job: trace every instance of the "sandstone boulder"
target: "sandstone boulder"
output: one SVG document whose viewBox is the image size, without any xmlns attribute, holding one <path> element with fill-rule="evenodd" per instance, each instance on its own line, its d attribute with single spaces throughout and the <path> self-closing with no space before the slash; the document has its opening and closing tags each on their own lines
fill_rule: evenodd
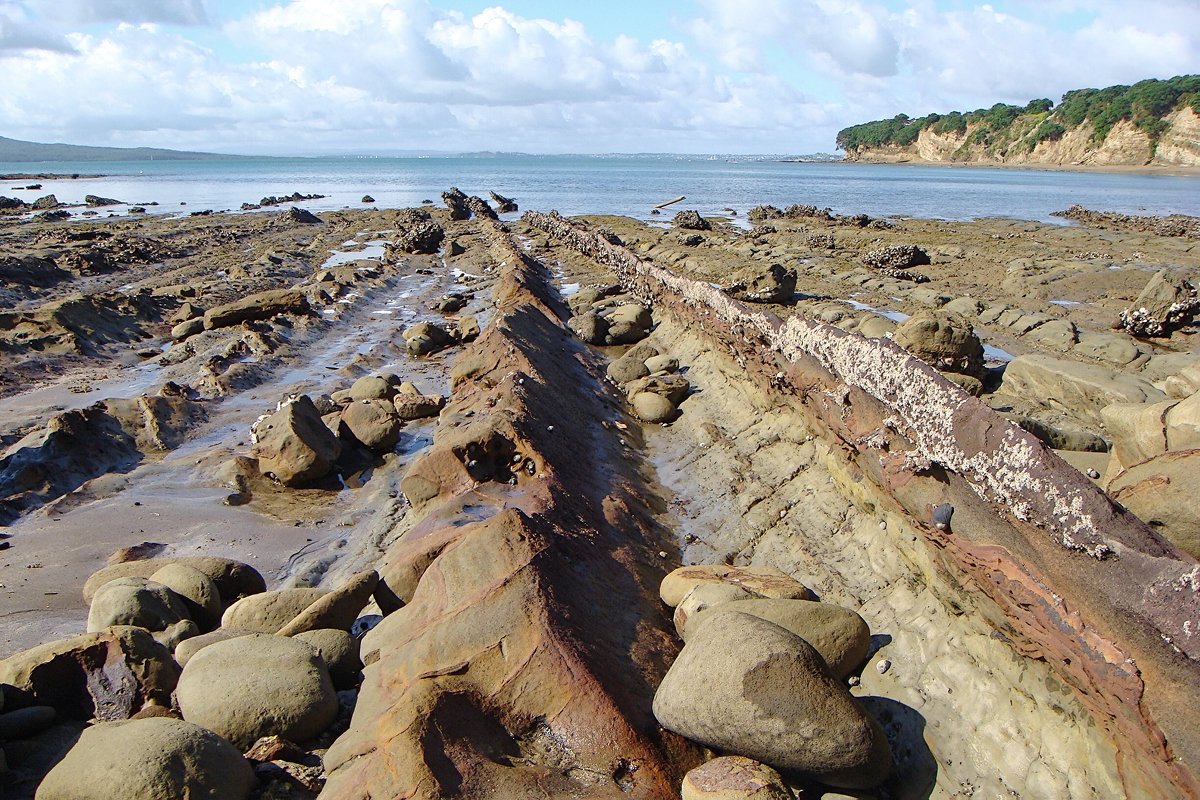
<svg viewBox="0 0 1200 800">
<path fill-rule="evenodd" d="M 197 569 L 185 564 L 177 563 L 163 566 L 150 576 L 149 580 L 167 587 L 181 599 L 187 611 L 187 615 L 204 630 L 210 630 L 218 626 L 224 608 L 217 585 L 209 576 Z"/>
<path fill-rule="evenodd" d="M 606 375 L 620 386 L 649 375 L 649 371 L 643 360 L 627 354 L 610 362 L 606 369 Z"/>
<path fill-rule="evenodd" d="M 1000 393 L 1029 400 L 1050 409 L 1074 415 L 1086 423 L 1101 424 L 1100 412 L 1103 408 L 1114 403 L 1155 403 L 1167 398 L 1164 393 L 1142 378 L 1119 372 L 1097 365 L 1080 363 L 1039 354 L 1019 356 L 1006 367 Z"/>
<path fill-rule="evenodd" d="M 265 591 L 266 585 L 262 575 L 252 567 L 242 562 L 224 558 L 205 556 L 176 556 L 128 561 L 113 564 L 96 572 L 84 583 L 83 596 L 85 602 L 90 602 L 96 591 L 105 583 L 117 578 L 134 576 L 149 578 L 161 568 L 170 564 L 181 564 L 197 569 L 212 579 L 223 602 L 228 605 L 243 597 Z"/>
<path fill-rule="evenodd" d="M 372 451 L 379 453 L 391 452 L 398 443 L 401 435 L 402 423 L 395 410 L 395 405 L 389 400 L 380 399 L 366 400 L 356 400 L 342 410 L 341 419 L 356 439 Z"/>
<path fill-rule="evenodd" d="M 1141 404 L 1116 403 L 1103 408 L 1100 413 L 1103 424 L 1112 441 L 1112 455 L 1121 468 L 1130 467 L 1167 450 L 1167 414 L 1177 405 L 1179 401 L 1167 400 L 1159 403 Z"/>
<path fill-rule="evenodd" d="M 984 372 L 984 357 L 982 344 L 969 321 L 963 317 L 943 310 L 924 310 L 918 312 L 900 325 L 893 334 L 893 341 L 923 361 L 942 371 L 964 374 L 980 379 Z"/>
<path fill-rule="evenodd" d="M 283 402 L 278 411 L 258 423 L 253 430 L 254 445 L 252 451 L 259 461 L 260 470 L 285 486 L 294 487 L 310 485 L 330 474 L 341 452 L 341 443 L 324 423 L 318 410 L 306 395 Z"/>
<path fill-rule="evenodd" d="M 181 597 L 165 586 L 143 578 L 129 577 L 114 580 L 99 588 L 90 605 L 88 617 L 88 632 L 98 632 L 114 625 L 128 625 L 144 628 L 152 632 L 162 631 L 189 617 Z"/>
<path fill-rule="evenodd" d="M 185 720 L 205 727 L 226 738 L 239 747 L 248 748 L 261 737 L 274 734 L 300 743 L 318 735 L 333 722 L 338 712 L 338 701 L 326 666 L 313 648 L 302 641 L 285 637 L 257 633 L 212 644 L 191 656 L 181 675 L 176 691 L 176 700 Z"/>
<path fill-rule="evenodd" d="M 396 390 L 383 376 L 365 376 L 356 380 L 351 386 L 348 391 L 349 398 L 354 401 L 383 399 L 388 401 L 395 395 Z"/>
<path fill-rule="evenodd" d="M 881 728 L 859 708 L 847 690 L 829 671 L 819 653 L 801 638 L 771 622 L 732 610 L 715 611 L 693 634 L 664 678 L 653 700 L 654 715 L 665 728 L 692 740 L 723 751 L 741 754 L 779 769 L 794 770 L 833 786 L 848 788 L 870 788 L 885 780 L 891 768 L 890 750 Z"/>
<path fill-rule="evenodd" d="M 750 600 L 759 596 L 744 588 L 731 583 L 699 583 L 688 592 L 676 607 L 673 616 L 673 620 L 677 634 L 686 641 L 688 627 L 701 612 L 733 602 Z"/>
<path fill-rule="evenodd" d="M 662 374 L 640 378 L 626 384 L 625 389 L 628 395 L 632 397 L 640 392 L 648 392 L 660 395 L 667 399 L 673 406 L 678 406 L 687 396 L 691 387 L 690 382 L 682 376 L 673 374 Z"/>
<path fill-rule="evenodd" d="M 320 656 L 326 665 L 335 689 L 342 690 L 353 688 L 363 667 L 360 658 L 359 646 L 360 640 L 343 629 L 326 629 L 304 630 L 293 637 L 304 642 L 313 648 Z"/>
<path fill-rule="evenodd" d="M 292 588 L 275 590 L 246 597 L 231 605 L 222 616 L 221 627 L 226 628 L 238 628 L 246 630 L 273 634 L 315 602 L 326 595 L 327 591 L 311 588 Z"/>
<path fill-rule="evenodd" d="M 97 720 L 127 719 L 149 702 L 168 705 L 180 671 L 168 651 L 144 629 L 127 626 L 116 626 L 97 633 L 91 633 L 56 641 L 17 653 L 0 662 L 0 683 L 10 686 L 28 703 L 54 707 L 62 719 Z"/>
<path fill-rule="evenodd" d="M 369 601 L 379 581 L 378 573 L 371 570 L 353 576 L 337 589 L 321 596 L 278 629 L 278 635 L 291 636 L 308 630 L 327 629 L 348 630 L 363 608 Z"/>
<path fill-rule="evenodd" d="M 303 292 L 295 289 L 283 289 L 254 294 L 208 310 L 204 316 L 204 328 L 209 330 L 240 324 L 244 322 L 269 319 L 279 314 L 302 314 L 311 311 L 308 300 Z"/>
<path fill-rule="evenodd" d="M 589 311 L 572 317 L 568 320 L 568 326 L 577 338 L 588 344 L 597 345 L 604 344 L 609 328 L 608 320 L 594 312 Z"/>
<path fill-rule="evenodd" d="M 204 331 L 204 322 L 202 318 L 194 318 L 179 323 L 172 328 L 171 333 L 172 338 L 177 342 L 185 340 Z"/>
<path fill-rule="evenodd" d="M 679 363 L 676 358 L 666 355 L 658 355 L 644 360 L 645 365 L 651 374 L 658 373 L 676 373 L 679 369 Z"/>
<path fill-rule="evenodd" d="M 1200 310 L 1200 298 L 1195 287 L 1181 275 L 1167 270 L 1161 270 L 1153 276 L 1131 306 L 1120 313 L 1119 320 L 1122 327 L 1132 335 L 1155 337 L 1168 335 L 1174 330 L 1190 322 Z"/>
<path fill-rule="evenodd" d="M 182 798 L 222 800 L 246 800 L 258 783 L 250 764 L 232 744 L 216 734 L 197 725 L 165 717 L 100 724 L 84 730 L 78 742 L 46 776 L 36 792 L 36 800 L 113 800 L 117 798 L 137 798 L 141 800 L 178 800 Z"/>
<path fill-rule="evenodd" d="M 775 568 L 762 566 L 744 567 L 716 564 L 712 565 L 694 565 L 679 567 L 667 575 L 661 583 L 659 592 L 662 600 L 671 607 L 677 607 L 687 593 L 694 587 L 702 583 L 726 583 L 739 586 L 760 597 L 766 598 L 816 600 L 816 596 L 803 584 Z"/>
<path fill-rule="evenodd" d="M 436 397 L 399 393 L 394 397 L 393 404 L 397 415 L 401 421 L 410 421 L 437 416 L 445 405 L 445 398 L 440 396 Z"/>
<path fill-rule="evenodd" d="M 644 422 L 651 424 L 657 424 L 669 422 L 674 419 L 677 414 L 677 410 L 667 397 L 652 392 L 642 391 L 633 395 L 630 401 L 635 415 Z"/>
<path fill-rule="evenodd" d="M 740 756 L 724 756 L 712 760 L 688 772 L 683 781 L 680 800 L 792 800 L 792 794 L 777 771 L 759 762 Z"/>
<path fill-rule="evenodd" d="M 174 657 L 180 667 L 184 667 L 190 658 L 202 649 L 214 643 L 250 634 L 256 632 L 237 628 L 220 627 L 215 630 L 192 637 L 180 643 L 174 651 Z"/>
<path fill-rule="evenodd" d="M 422 322 L 402 331 L 402 337 L 406 343 L 406 347 L 411 354 L 418 356 L 428 355 L 450 346 L 456 342 L 454 336 L 444 328 L 431 322 Z"/>
<path fill-rule="evenodd" d="M 747 280 L 740 281 L 725 288 L 725 292 L 735 299 L 746 302 L 783 304 L 792 302 L 795 294 L 797 282 L 797 274 L 795 270 L 787 269 L 777 263 L 772 263 L 766 271 Z"/>
<path fill-rule="evenodd" d="M 1200 496 L 1200 449 L 1162 453 L 1146 461 L 1131 467 L 1110 482 L 1107 488 L 1110 495 L 1163 536 L 1196 559 L 1200 559 L 1200 513 L 1195 500 Z"/>
<path fill-rule="evenodd" d="M 772 622 L 802 638 L 818 651 L 835 677 L 844 679 L 854 672 L 866 659 L 870 644 L 870 628 L 860 615 L 853 611 L 833 604 L 803 600 L 747 599 L 737 605 L 735 610 Z M 720 610 L 711 606 L 706 609 L 699 609 L 680 633 L 686 642 L 689 638 L 689 632 L 698 628 L 707 617 Z M 686 597 L 679 608 L 683 608 L 689 602 Z M 697 587 L 689 596 L 694 594 L 703 587 Z"/>
</svg>

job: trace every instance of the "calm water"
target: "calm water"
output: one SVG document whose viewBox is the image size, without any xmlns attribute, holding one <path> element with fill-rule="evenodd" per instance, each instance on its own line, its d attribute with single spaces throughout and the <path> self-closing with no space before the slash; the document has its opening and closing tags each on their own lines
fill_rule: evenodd
<svg viewBox="0 0 1200 800">
<path fill-rule="evenodd" d="M 689 199 L 682 206 L 712 213 L 728 207 L 743 213 L 755 205 L 805 203 L 832 208 L 835 212 L 959 219 L 994 216 L 1053 221 L 1049 213 L 1078 203 L 1093 209 L 1146 214 L 1182 213 L 1200 216 L 1200 177 L 828 163 L 789 163 L 741 158 L 650 156 L 497 156 L 481 157 L 258 159 L 152 162 L 0 164 L 0 173 L 104 173 L 107 178 L 42 182 L 42 191 L 13 191 L 14 181 L 0 187 L 0 193 L 28 200 L 52 191 L 62 203 L 77 203 L 90 193 L 138 204 L 159 203 L 151 212 L 189 212 L 207 209 L 230 210 L 268 195 L 323 194 L 328 198 L 302 204 L 313 211 L 360 206 L 362 196 L 369 193 L 380 207 L 406 207 L 428 199 L 440 202 L 439 193 L 451 185 L 485 197 L 490 189 L 516 199 L 524 210 L 558 210 L 564 214 L 609 213 L 648 219 L 651 206 L 683 194 Z"/>
</svg>

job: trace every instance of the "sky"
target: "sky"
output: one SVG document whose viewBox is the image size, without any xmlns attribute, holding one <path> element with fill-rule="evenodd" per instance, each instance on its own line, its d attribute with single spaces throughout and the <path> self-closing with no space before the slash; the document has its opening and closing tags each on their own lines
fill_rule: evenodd
<svg viewBox="0 0 1200 800">
<path fill-rule="evenodd" d="M 0 135 L 21 139 L 115 146 L 151 146 L 264 155 L 393 154 L 407 151 L 569 153 L 651 152 L 800 154 L 833 151 L 838 129 L 903 112 L 913 116 L 1059 97 L 1068 90 L 1200 73 L 1200 0 L 910 0 L 653 0 L 455 2 L 451 0 L 0 0 Z"/>
</svg>

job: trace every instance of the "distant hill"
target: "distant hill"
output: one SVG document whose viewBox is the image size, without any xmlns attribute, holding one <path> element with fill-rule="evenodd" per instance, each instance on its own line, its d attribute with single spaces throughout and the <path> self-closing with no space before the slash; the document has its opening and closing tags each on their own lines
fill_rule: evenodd
<svg viewBox="0 0 1200 800">
<path fill-rule="evenodd" d="M 143 147 L 133 148 L 84 146 L 58 143 L 48 144 L 17 140 L 0 136 L 0 162 L 51 162 L 56 161 L 79 162 L 172 160 L 198 160 L 240 158 L 238 156 Z"/>
<path fill-rule="evenodd" d="M 914 119 L 903 114 L 842 129 L 837 136 L 837 145 L 846 151 L 846 161 L 1125 166 L 1162 165 L 1200 166 L 1200 74 L 1097 89 L 1081 89 L 1067 92 L 1056 107 L 1050 99 L 1033 100 L 1023 107 L 998 103 L 988 109 L 930 115 Z"/>
</svg>

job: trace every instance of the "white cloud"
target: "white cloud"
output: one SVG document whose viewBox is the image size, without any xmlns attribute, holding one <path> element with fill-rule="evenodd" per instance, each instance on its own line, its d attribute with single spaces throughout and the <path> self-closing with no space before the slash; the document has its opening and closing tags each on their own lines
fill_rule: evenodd
<svg viewBox="0 0 1200 800">
<path fill-rule="evenodd" d="M 583 20 L 529 18 L 514 11 L 520 0 L 471 15 L 437 9 L 427 0 L 285 0 L 215 28 L 210 19 L 218 6 L 197 0 L 0 0 L 0 65 L 6 88 L 0 95 L 0 133 L 21 138 L 264 152 L 375 151 L 401 149 L 504 149 L 542 151 L 802 152 L 830 148 L 838 128 L 903 111 L 913 115 L 1057 96 L 1068 89 L 1200 71 L 1200 6 L 1192 0 L 1150 0 L 1137 6 L 1116 0 L 995 0 L 993 5 L 957 4 L 945 12 L 930 0 L 915 0 L 896 12 L 872 0 L 699 0 L 699 14 L 672 31 L 599 37 Z"/>
</svg>

